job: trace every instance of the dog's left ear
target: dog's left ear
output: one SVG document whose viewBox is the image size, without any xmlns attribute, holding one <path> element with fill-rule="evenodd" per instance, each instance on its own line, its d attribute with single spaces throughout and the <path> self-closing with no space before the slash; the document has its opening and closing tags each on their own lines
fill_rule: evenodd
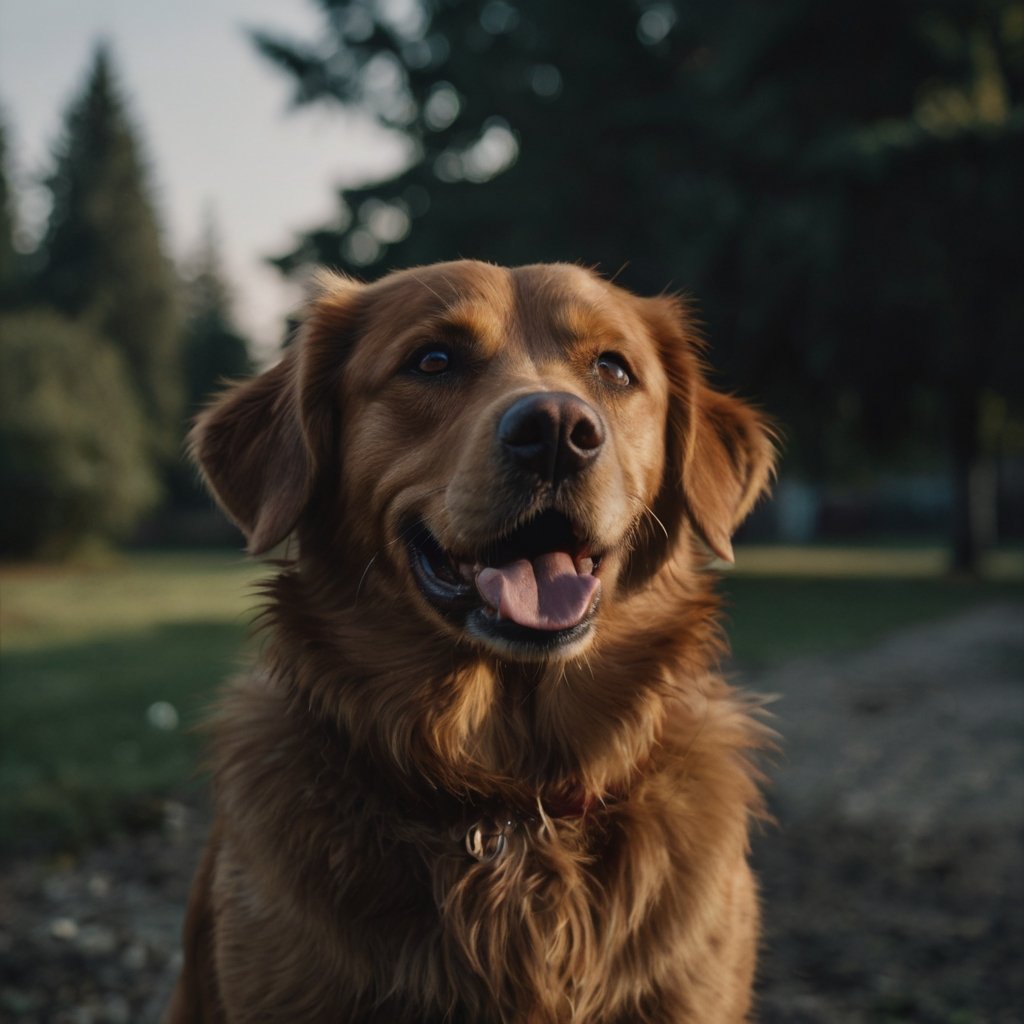
<svg viewBox="0 0 1024 1024">
<path fill-rule="evenodd" d="M 688 517 L 697 532 L 718 557 L 729 563 L 734 561 L 731 536 L 746 517 L 761 494 L 766 490 L 773 471 L 775 454 L 771 433 L 760 415 L 738 399 L 714 391 L 700 382 L 697 386 L 692 426 L 682 471 L 683 500 Z"/>
<path fill-rule="evenodd" d="M 767 488 L 775 467 L 774 433 L 764 417 L 741 400 L 716 391 L 707 385 L 700 357 L 703 344 L 693 326 L 691 313 L 683 302 L 671 298 L 645 299 L 647 319 L 658 343 L 669 380 L 670 402 L 668 423 L 666 484 L 674 502 L 713 553 L 728 563 L 734 561 L 731 536 Z"/>
</svg>

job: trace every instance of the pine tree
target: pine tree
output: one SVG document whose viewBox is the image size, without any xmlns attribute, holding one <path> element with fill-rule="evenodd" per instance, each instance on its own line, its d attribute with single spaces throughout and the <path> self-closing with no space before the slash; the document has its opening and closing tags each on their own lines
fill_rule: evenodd
<svg viewBox="0 0 1024 1024">
<path fill-rule="evenodd" d="M 13 202 L 8 176 L 7 135 L 6 124 L 0 111 L 0 308 L 8 308 L 15 301 L 21 275 L 21 259 L 14 246 L 15 218 Z"/>
<path fill-rule="evenodd" d="M 187 404 L 189 414 L 193 415 L 226 380 L 246 375 L 252 370 L 247 342 L 238 331 L 233 319 L 230 290 L 223 270 L 218 233 L 212 216 L 208 216 L 199 248 L 186 273 L 186 315 L 184 348 Z"/>
<path fill-rule="evenodd" d="M 151 195 L 147 170 L 106 46 L 98 46 L 85 85 L 66 112 L 63 135 L 55 151 L 55 169 L 48 182 L 53 204 L 42 247 L 42 266 L 37 281 L 37 300 L 87 325 L 121 352 L 148 424 L 153 451 L 165 460 L 175 454 L 180 435 L 183 392 L 176 278 L 165 253 Z"/>
<path fill-rule="evenodd" d="M 185 380 L 186 421 L 190 420 L 227 381 L 248 375 L 252 370 L 248 343 L 236 327 L 232 311 L 231 290 L 223 270 L 219 237 L 212 216 L 208 216 L 197 250 L 185 267 L 183 277 L 185 318 L 183 336 L 183 360 Z M 210 507 L 209 497 L 199 483 L 193 468 L 182 461 L 170 468 L 166 479 L 169 507 L 178 515 L 197 509 Z"/>
</svg>

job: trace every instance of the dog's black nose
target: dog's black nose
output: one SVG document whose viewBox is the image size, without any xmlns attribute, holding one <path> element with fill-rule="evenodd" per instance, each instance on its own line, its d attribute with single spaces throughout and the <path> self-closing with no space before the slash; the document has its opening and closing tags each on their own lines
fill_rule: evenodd
<svg viewBox="0 0 1024 1024">
<path fill-rule="evenodd" d="M 596 458 L 605 440 L 605 430 L 598 412 L 577 396 L 561 392 L 539 392 L 519 399 L 505 411 L 498 424 L 498 439 L 507 455 L 518 467 L 531 471 L 544 481 L 556 484 L 584 468 Z"/>
</svg>

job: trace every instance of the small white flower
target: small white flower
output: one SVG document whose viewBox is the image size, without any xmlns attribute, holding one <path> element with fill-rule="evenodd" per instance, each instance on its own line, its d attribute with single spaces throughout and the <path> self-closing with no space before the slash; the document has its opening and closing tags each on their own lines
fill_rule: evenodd
<svg viewBox="0 0 1024 1024">
<path fill-rule="evenodd" d="M 151 726 L 162 731 L 173 731 L 179 726 L 179 715 L 176 709 L 171 703 L 164 701 L 157 701 L 150 705 L 146 712 L 146 719 Z"/>
</svg>

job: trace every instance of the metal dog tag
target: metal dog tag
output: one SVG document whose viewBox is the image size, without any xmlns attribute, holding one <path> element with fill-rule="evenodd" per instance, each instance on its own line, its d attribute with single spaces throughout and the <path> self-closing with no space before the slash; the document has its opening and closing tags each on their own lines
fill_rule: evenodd
<svg viewBox="0 0 1024 1024">
<path fill-rule="evenodd" d="M 479 862 L 487 863 L 495 861 L 504 854 L 507 848 L 507 838 L 515 823 L 510 819 L 498 821 L 491 819 L 482 819 L 469 827 L 465 837 L 465 846 L 468 853 Z"/>
</svg>

